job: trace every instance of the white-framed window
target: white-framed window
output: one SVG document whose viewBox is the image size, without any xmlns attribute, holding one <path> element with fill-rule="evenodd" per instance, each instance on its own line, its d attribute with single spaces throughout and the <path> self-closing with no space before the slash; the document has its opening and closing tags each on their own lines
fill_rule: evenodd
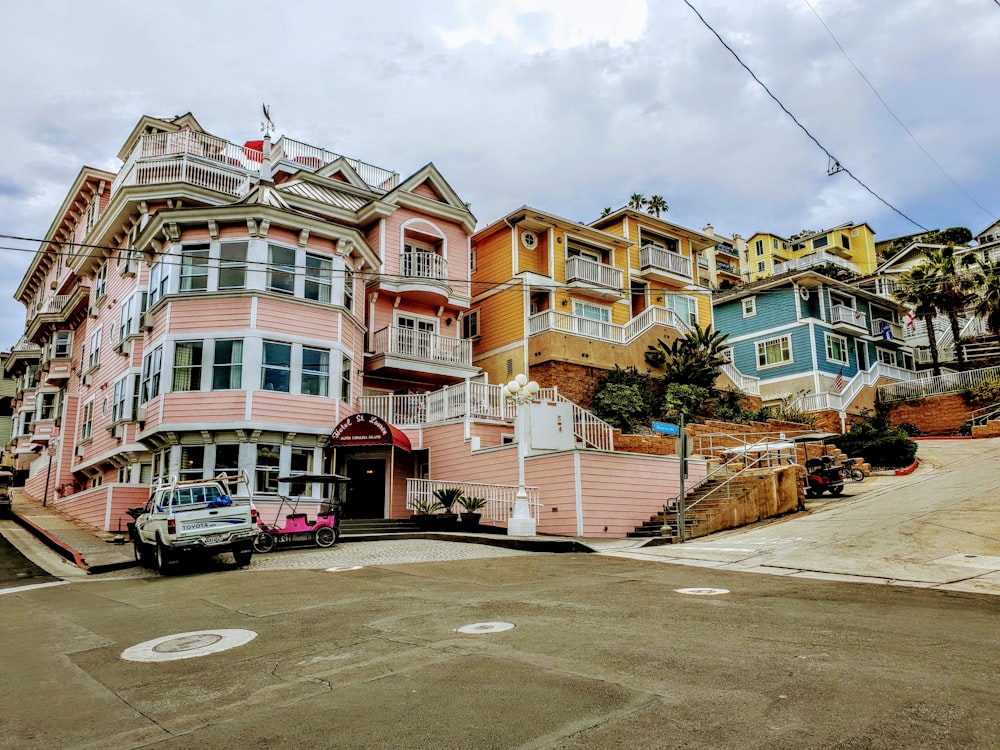
<svg viewBox="0 0 1000 750">
<path fill-rule="evenodd" d="M 720 355 L 723 359 L 731 364 L 734 363 L 734 349 L 731 347 L 727 347 L 721 350 Z"/>
<path fill-rule="evenodd" d="M 763 256 L 765 252 L 764 243 L 762 239 L 755 241 L 755 254 L 758 256 Z"/>
<path fill-rule="evenodd" d="M 139 333 L 139 322 L 143 309 L 144 292 L 138 292 L 126 298 L 123 302 L 120 309 L 117 333 L 117 341 L 122 341 L 131 335 L 135 335 Z"/>
<path fill-rule="evenodd" d="M 329 395 L 329 350 L 315 349 L 303 346 L 302 351 L 301 393 L 307 395 L 313 395 L 325 397 Z"/>
<path fill-rule="evenodd" d="M 238 242 L 222 242 L 220 250 L 218 289 L 245 289 L 246 282 L 248 242 L 243 240 Z"/>
<path fill-rule="evenodd" d="M 240 390 L 242 386 L 243 339 L 221 339 L 214 342 L 214 356 L 212 378 L 212 390 Z"/>
<path fill-rule="evenodd" d="M 36 412 L 38 420 L 54 420 L 57 418 L 59 409 L 59 394 L 56 390 L 38 393 L 37 408 Z"/>
<path fill-rule="evenodd" d="M 664 306 L 668 309 L 673 310 L 685 322 L 692 325 L 696 325 L 698 321 L 697 299 L 694 297 L 676 294 L 666 294 L 664 298 Z"/>
<path fill-rule="evenodd" d="M 477 249 L 473 248 L 470 252 L 470 273 L 476 273 L 478 269 L 477 262 Z"/>
<path fill-rule="evenodd" d="M 305 257 L 305 272 L 304 295 L 306 299 L 329 303 L 331 299 L 332 281 L 332 260 L 327 257 L 307 253 Z"/>
<path fill-rule="evenodd" d="M 141 378 L 141 388 L 140 403 L 144 404 L 158 396 L 160 392 L 160 380 L 162 361 L 162 346 L 159 346 L 144 355 Z"/>
<path fill-rule="evenodd" d="M 812 239 L 812 243 L 813 249 L 819 249 L 828 246 L 829 242 L 828 236 L 823 236 Z"/>
<path fill-rule="evenodd" d="M 131 417 L 132 413 L 131 409 L 133 389 L 132 384 L 132 376 L 127 374 L 115 382 L 114 387 L 112 400 L 111 419 L 112 423 L 123 421 Z"/>
<path fill-rule="evenodd" d="M 472 339 L 480 336 L 480 311 L 478 308 L 465 312 L 462 318 L 462 336 L 466 339 Z"/>
<path fill-rule="evenodd" d="M 161 260 L 152 266 L 149 277 L 149 305 L 152 306 L 167 293 L 169 278 L 167 263 Z"/>
<path fill-rule="evenodd" d="M 840 237 L 841 244 L 844 249 L 850 250 L 851 245 L 850 244 L 850 237 L 846 234 L 841 234 Z"/>
<path fill-rule="evenodd" d="M 88 370 L 96 368 L 100 362 L 100 351 L 102 335 L 102 330 L 99 326 L 91 336 L 89 344 L 89 355 L 87 359 L 87 366 Z"/>
<path fill-rule="evenodd" d="M 432 338 L 437 332 L 438 320 L 433 318 L 426 318 L 410 315 L 397 314 L 395 322 L 397 328 L 395 345 L 398 354 L 426 359 L 430 357 L 432 345 Z"/>
<path fill-rule="evenodd" d="M 758 369 L 779 365 L 792 362 L 791 339 L 790 335 L 782 336 L 756 342 L 757 362 Z"/>
<path fill-rule="evenodd" d="M 204 291 L 208 289 L 209 258 L 210 250 L 209 245 L 190 245 L 182 247 L 181 254 L 180 282 L 179 287 L 181 292 L 196 291 Z"/>
<path fill-rule="evenodd" d="M 203 355 L 204 346 L 202 341 L 184 341 L 175 343 L 174 352 L 173 373 L 171 390 L 174 392 L 201 391 Z"/>
<path fill-rule="evenodd" d="M 181 460 L 178 473 L 180 480 L 202 479 L 204 475 L 205 446 L 186 446 L 181 447 Z"/>
<path fill-rule="evenodd" d="M 212 474 L 214 476 L 221 474 L 230 476 L 239 474 L 240 464 L 240 447 L 239 443 L 232 443 L 230 444 L 216 444 L 215 449 L 215 455 L 214 468 Z"/>
<path fill-rule="evenodd" d="M 34 420 L 35 411 L 30 409 L 29 410 L 20 411 L 18 434 L 20 436 L 25 436 L 29 434 L 31 426 Z"/>
<path fill-rule="evenodd" d="M 346 310 L 353 312 L 355 293 L 355 271 L 345 266 L 344 271 L 344 284 L 343 289 L 344 303 L 343 305 Z"/>
<path fill-rule="evenodd" d="M 56 359 L 61 358 L 67 358 L 71 355 L 72 337 L 72 331 L 58 331 L 54 334 L 52 349 L 52 357 Z"/>
<path fill-rule="evenodd" d="M 80 440 L 86 440 L 91 438 L 92 434 L 93 419 L 94 403 L 92 399 L 83 404 L 81 411 L 80 422 Z"/>
<path fill-rule="evenodd" d="M 774 249 L 778 249 L 779 247 L 779 242 L 777 238 L 772 238 L 772 245 Z"/>
<path fill-rule="evenodd" d="M 894 351 L 876 347 L 876 355 L 879 362 L 889 365 L 896 366 L 896 359 Z"/>
<path fill-rule="evenodd" d="M 294 296 L 295 288 L 295 270 L 296 252 L 294 248 L 278 245 L 268 244 L 268 263 L 266 273 L 266 288 L 271 291 Z"/>
<path fill-rule="evenodd" d="M 86 221 L 86 230 L 89 231 L 97 222 L 100 212 L 100 198 L 96 195 L 87 208 Z"/>
<path fill-rule="evenodd" d="M 95 300 L 99 300 L 106 294 L 106 289 L 107 263 L 102 263 L 95 274 L 93 297 Z"/>
<path fill-rule="evenodd" d="M 340 400 L 350 403 L 352 390 L 352 373 L 353 363 L 351 359 L 348 355 L 344 354 L 342 360 L 340 388 Z"/>
<path fill-rule="evenodd" d="M 278 482 L 280 458 L 280 445 L 274 444 L 259 444 L 257 446 L 255 481 L 255 491 L 261 493 L 278 493 Z"/>
<path fill-rule="evenodd" d="M 291 363 L 292 345 L 264 340 L 263 345 L 262 367 L 261 374 L 261 389 L 266 390 L 284 392 L 291 392 Z"/>
<path fill-rule="evenodd" d="M 825 344 L 827 360 L 841 364 L 848 365 L 848 343 L 845 337 L 830 333 L 825 333 Z"/>
<path fill-rule="evenodd" d="M 742 317 L 746 318 L 754 316 L 757 314 L 756 307 L 756 297 L 755 296 L 747 297 L 742 299 Z"/>
<path fill-rule="evenodd" d="M 290 451 L 290 472 L 294 474 L 303 473 L 310 473 L 313 469 L 313 459 L 314 451 L 310 448 L 306 448 L 292 447 Z M 296 483 L 289 483 L 289 495 L 293 497 L 302 496 L 312 496 L 312 483 L 294 482 Z"/>
<path fill-rule="evenodd" d="M 765 272 L 766 270 L 766 261 L 759 261 L 757 264 L 757 271 L 760 272 Z"/>
</svg>

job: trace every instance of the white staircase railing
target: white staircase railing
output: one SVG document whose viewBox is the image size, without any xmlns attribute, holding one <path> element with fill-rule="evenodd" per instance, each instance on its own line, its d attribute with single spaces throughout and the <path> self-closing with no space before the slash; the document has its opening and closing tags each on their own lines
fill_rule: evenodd
<svg viewBox="0 0 1000 750">
<path fill-rule="evenodd" d="M 864 388 L 873 386 L 882 378 L 889 378 L 904 381 L 910 381 L 916 378 L 915 372 L 877 361 L 869 370 L 859 372 L 845 384 L 843 388 L 837 393 L 808 394 L 801 396 L 792 403 L 792 408 L 806 412 L 832 410 L 840 411 L 845 410 L 861 392 Z"/>
<path fill-rule="evenodd" d="M 758 377 L 743 375 L 732 363 L 726 362 L 721 366 L 721 370 L 744 394 L 760 396 L 760 378 Z"/>
<path fill-rule="evenodd" d="M 434 502 L 434 491 L 439 489 L 460 488 L 466 497 L 482 497 L 488 502 L 480 511 L 482 520 L 488 522 L 505 522 L 512 517 L 516 495 L 519 489 L 517 485 L 503 485 L 444 480 L 436 480 L 407 478 L 406 508 L 414 511 L 420 501 Z M 538 521 L 540 512 L 539 487 L 526 486 L 530 516 Z M 460 512 L 462 508 L 456 507 L 455 511 Z"/>
</svg>

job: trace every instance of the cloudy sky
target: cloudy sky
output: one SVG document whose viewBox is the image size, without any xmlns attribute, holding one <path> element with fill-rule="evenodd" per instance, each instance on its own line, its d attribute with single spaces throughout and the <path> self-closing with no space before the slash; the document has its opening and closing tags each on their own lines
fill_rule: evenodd
<svg viewBox="0 0 1000 750">
<path fill-rule="evenodd" d="M 711 222 L 719 232 L 749 235 L 759 230 L 785 234 L 866 220 L 883 239 L 917 229 L 844 174 L 827 176 L 828 158 L 759 87 L 682 0 L 385 0 L 368 4 L 342 0 L 124 1 L 11 0 L 0 7 L 0 47 L 3 153 L 0 163 L 0 235 L 43 237 L 82 164 L 118 170 L 117 152 L 141 114 L 168 116 L 191 111 L 210 132 L 236 142 L 258 138 L 261 102 L 269 103 L 278 133 L 398 171 L 405 177 L 432 160 L 485 225 L 524 203 L 575 220 L 590 221 L 606 206 L 621 207 L 633 192 L 663 195 L 670 207 L 667 218 L 694 229 Z M 690 0 L 697 9 L 822 145 L 873 191 L 924 227 L 967 226 L 977 233 L 1000 214 L 1000 0 Z M 0 349 L 11 347 L 24 327 L 24 309 L 11 298 L 30 260 L 30 253 L 6 249 L 0 251 Z M 0 239 L 2 246 L 34 250 L 38 244 Z"/>
</svg>

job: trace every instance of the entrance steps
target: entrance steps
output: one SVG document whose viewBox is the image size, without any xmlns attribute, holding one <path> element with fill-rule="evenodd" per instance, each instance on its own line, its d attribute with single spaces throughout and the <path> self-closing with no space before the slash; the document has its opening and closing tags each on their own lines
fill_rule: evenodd
<svg viewBox="0 0 1000 750">
<path fill-rule="evenodd" d="M 340 523 L 340 531 L 342 536 L 362 536 L 418 533 L 422 531 L 418 526 L 408 519 L 342 519 Z"/>
</svg>

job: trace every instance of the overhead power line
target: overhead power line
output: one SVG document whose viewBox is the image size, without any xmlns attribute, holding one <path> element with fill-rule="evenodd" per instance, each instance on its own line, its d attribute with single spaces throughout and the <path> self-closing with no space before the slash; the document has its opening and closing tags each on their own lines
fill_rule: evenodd
<svg viewBox="0 0 1000 750">
<path fill-rule="evenodd" d="M 822 25 L 841 52 L 862 79 L 872 91 L 886 110 L 896 121 L 920 150 L 955 187 L 967 198 L 992 219 L 996 215 L 980 203 L 959 184 L 925 148 L 911 131 L 896 114 L 882 96 L 869 79 L 853 60 L 813 5 L 809 0 L 803 0 Z M 1000 0 L 994 1 L 1000 5 Z"/>
<path fill-rule="evenodd" d="M 691 9 L 703 24 L 733 56 L 737 61 L 764 90 L 768 95 L 827 157 L 831 166 L 828 170 L 829 175 L 841 170 L 874 197 L 901 217 L 915 226 L 925 231 L 930 231 L 877 193 L 860 179 L 827 149 L 794 115 L 741 58 L 737 53 L 707 21 L 689 0 L 682 0 Z"/>
</svg>

